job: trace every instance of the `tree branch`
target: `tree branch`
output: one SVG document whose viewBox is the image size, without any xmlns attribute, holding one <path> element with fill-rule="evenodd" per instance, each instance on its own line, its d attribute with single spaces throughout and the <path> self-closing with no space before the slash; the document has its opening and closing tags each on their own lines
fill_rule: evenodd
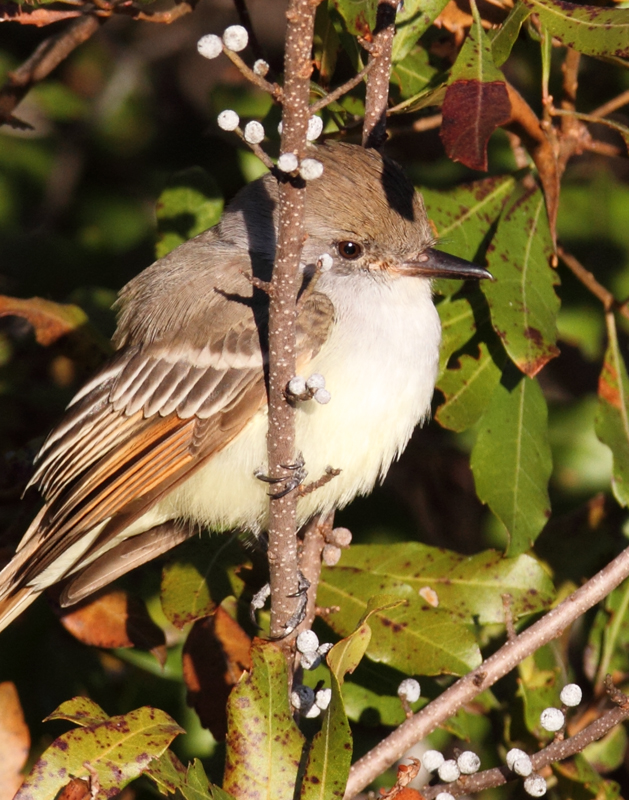
<svg viewBox="0 0 629 800">
<path fill-rule="evenodd" d="M 373 34 L 373 44 L 369 59 L 372 66 L 367 83 L 362 143 L 366 147 L 380 148 L 386 139 L 386 115 L 388 103 L 392 45 L 395 32 L 395 22 L 397 6 L 397 0 L 380 0 L 377 7 L 376 22 Z"/>
<path fill-rule="evenodd" d="M 411 746 L 421 740 L 451 716 L 464 704 L 469 702 L 478 694 L 506 675 L 524 659 L 545 644 L 560 636 L 567 627 L 588 610 L 603 599 L 624 580 L 629 576 L 629 547 L 558 606 L 514 639 L 507 642 L 494 654 L 486 660 L 479 667 L 460 679 L 424 708 L 404 723 L 352 766 L 345 797 L 350 798 L 363 789 L 404 754 Z"/>
<path fill-rule="evenodd" d="M 46 77 L 77 47 L 92 36 L 105 20 L 90 14 L 72 22 L 65 30 L 44 40 L 21 66 L 8 74 L 6 82 L 0 91 L 0 125 L 7 124 L 23 127 L 29 127 L 12 116 L 13 111 L 33 85 Z"/>
<path fill-rule="evenodd" d="M 298 269 L 304 237 L 305 185 L 302 180 L 285 180 L 279 185 L 279 227 L 276 259 L 269 302 L 269 399 L 268 468 L 272 478 L 286 477 L 286 469 L 281 465 L 290 465 L 295 459 L 294 410 L 285 398 L 285 388 L 295 373 L 295 327 Z M 287 17 L 281 153 L 294 153 L 300 160 L 305 156 L 306 136 L 309 117 L 309 81 L 312 69 L 311 53 L 314 30 L 315 5 L 308 0 L 290 0 Z M 297 492 L 293 492 L 270 500 L 268 553 L 271 591 L 271 637 L 280 639 L 286 635 L 286 624 L 298 607 L 298 573 L 296 527 Z"/>
</svg>

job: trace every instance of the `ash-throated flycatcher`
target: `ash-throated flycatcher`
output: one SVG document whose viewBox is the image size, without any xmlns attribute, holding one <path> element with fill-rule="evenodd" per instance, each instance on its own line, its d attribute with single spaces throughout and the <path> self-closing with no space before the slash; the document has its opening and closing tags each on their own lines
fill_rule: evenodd
<svg viewBox="0 0 629 800">
<path fill-rule="evenodd" d="M 265 528 L 268 511 L 267 487 L 255 475 L 266 470 L 267 396 L 265 378 L 268 297 L 243 274 L 269 280 L 274 262 L 277 218 L 277 182 L 270 174 L 242 190 L 216 227 L 188 241 L 141 273 L 121 291 L 115 355 L 78 394 L 39 452 L 34 479 L 46 503 L 23 538 L 13 559 L 0 574 L 0 628 L 7 624 L 47 586 L 66 580 L 60 603 L 71 605 L 138 565 L 170 549 L 203 526 L 218 532 L 239 527 L 256 533 Z M 482 278 L 490 275 L 484 269 L 432 249 L 434 239 L 421 198 L 398 166 L 375 151 L 348 144 L 328 144 L 312 152 L 325 168 L 321 178 L 308 182 L 302 268 L 304 288 L 298 307 L 297 360 L 300 375 L 323 374 L 332 399 L 326 404 L 296 401 L 296 447 L 314 481 L 330 466 L 342 472 L 297 502 L 300 525 L 314 514 L 342 507 L 358 494 L 368 493 L 404 448 L 415 426 L 428 415 L 437 372 L 441 324 L 431 296 L 431 277 Z"/>
</svg>

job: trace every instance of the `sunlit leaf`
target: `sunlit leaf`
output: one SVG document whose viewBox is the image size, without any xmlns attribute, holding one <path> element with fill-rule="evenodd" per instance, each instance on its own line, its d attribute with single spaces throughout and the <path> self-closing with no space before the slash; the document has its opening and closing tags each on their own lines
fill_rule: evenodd
<svg viewBox="0 0 629 800">
<path fill-rule="evenodd" d="M 347 598 L 354 600 L 355 587 L 362 587 L 362 596 L 368 596 L 379 584 L 386 593 L 403 587 L 400 597 L 409 597 L 405 590 L 410 587 L 417 597 L 426 585 L 433 589 L 437 596 L 439 608 L 450 610 L 453 618 L 471 623 L 476 620 L 483 624 L 504 622 L 503 594 L 508 593 L 513 597 L 511 612 L 515 618 L 542 609 L 551 600 L 553 587 L 544 569 L 531 557 L 504 558 L 500 553 L 490 550 L 471 556 L 463 556 L 455 552 L 412 542 L 397 545 L 353 545 L 351 549 L 345 552 L 337 566 L 324 568 L 322 585 L 340 592 L 344 586 Z"/>
<path fill-rule="evenodd" d="M 556 344 L 558 315 L 560 302 L 555 290 L 559 280 L 556 271 L 551 268 L 549 261 L 553 248 L 543 196 L 539 189 L 529 192 L 522 189 L 501 219 L 488 250 L 488 267 L 496 280 L 481 282 L 481 288 L 487 299 L 491 310 L 492 323 L 510 357 L 522 372 L 532 378 L 551 359 L 559 354 Z"/>
<path fill-rule="evenodd" d="M 289 701 L 287 665 L 281 649 L 273 643 L 256 641 L 251 649 L 252 669 L 240 681 L 230 695 L 228 706 L 228 727 L 226 763 L 223 788 L 241 800 L 257 800 L 260 796 L 271 797 L 275 800 L 293 800 L 297 775 L 305 739 L 295 724 Z"/>
<path fill-rule="evenodd" d="M 532 12 L 530 8 L 526 6 L 522 0 L 517 0 L 507 18 L 500 27 L 495 30 L 491 36 L 491 45 L 494 64 L 499 68 L 506 61 L 510 54 L 514 44 L 518 37 L 522 25 Z"/>
<path fill-rule="evenodd" d="M 543 26 L 563 44 L 587 55 L 625 57 L 629 56 L 629 8 L 614 8 L 575 4 L 562 0 L 524 0 L 527 6 L 537 13 Z"/>
<path fill-rule="evenodd" d="M 394 64 L 405 59 L 417 41 L 439 15 L 449 0 L 405 0 L 402 10 L 396 15 L 396 34 L 394 38 L 392 52 L 392 60 Z"/>
<path fill-rule="evenodd" d="M 513 556 L 528 550 L 548 520 L 550 513 L 548 482 L 552 469 L 552 461 L 547 429 L 547 406 L 539 385 L 534 379 L 509 375 L 503 381 L 497 385 L 488 408 L 479 423 L 479 432 L 471 457 L 471 465 L 479 498 L 486 503 L 505 526 L 510 536 L 508 553 Z"/>
<path fill-rule="evenodd" d="M 500 379 L 506 358 L 504 352 L 492 353 L 485 343 L 481 342 L 478 346 L 477 355 L 464 354 L 460 355 L 455 365 L 448 368 L 438 377 L 437 388 L 444 394 L 445 402 L 441 404 L 435 414 L 435 419 L 444 427 L 461 432 L 472 426 L 482 416 L 490 401 L 494 390 Z"/>
<path fill-rule="evenodd" d="M 176 736 L 184 731 L 163 711 L 148 707 L 144 707 L 124 715 L 115 717 L 78 729 L 74 729 L 56 739 L 36 763 L 16 796 L 16 800 L 52 800 L 67 782 L 70 775 L 76 778 L 97 779 L 102 796 L 110 796 L 118 792 L 131 781 L 140 776 L 153 758 L 160 756 Z"/>
</svg>

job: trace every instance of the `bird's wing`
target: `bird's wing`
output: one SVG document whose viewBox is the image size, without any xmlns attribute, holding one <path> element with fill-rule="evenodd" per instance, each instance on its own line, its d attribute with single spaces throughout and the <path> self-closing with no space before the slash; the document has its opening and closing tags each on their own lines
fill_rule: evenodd
<svg viewBox="0 0 629 800">
<path fill-rule="evenodd" d="M 211 326 L 203 318 L 185 323 L 194 330 L 197 340 L 210 330 L 215 334 L 203 347 L 191 346 L 177 333 L 170 342 L 159 339 L 148 344 L 130 343 L 101 370 L 74 399 L 66 415 L 43 446 L 32 483 L 38 486 L 47 503 L 25 535 L 17 549 L 29 557 L 0 576 L 0 599 L 10 586 L 30 584 L 80 539 L 101 524 L 109 520 L 89 549 L 63 571 L 77 571 L 89 556 L 93 558 L 110 541 L 207 461 L 212 455 L 225 447 L 266 403 L 265 373 L 260 324 L 252 326 L 252 318 L 260 314 L 245 297 L 217 290 L 211 298 L 211 312 L 230 323 L 217 333 L 216 316 Z M 300 302 L 297 329 L 298 362 L 305 366 L 327 337 L 335 313 L 329 298 L 313 291 Z"/>
</svg>

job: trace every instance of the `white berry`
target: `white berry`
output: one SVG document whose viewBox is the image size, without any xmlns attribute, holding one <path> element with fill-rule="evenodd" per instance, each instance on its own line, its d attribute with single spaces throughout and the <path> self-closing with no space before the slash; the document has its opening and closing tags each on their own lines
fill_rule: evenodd
<svg viewBox="0 0 629 800">
<path fill-rule="evenodd" d="M 331 702 L 332 692 L 331 688 L 324 688 L 316 691 L 315 701 L 316 705 L 322 710 L 326 710 Z"/>
<path fill-rule="evenodd" d="M 301 653 L 312 653 L 316 652 L 319 646 L 319 639 L 315 632 L 311 630 L 303 630 L 297 637 L 296 644 L 297 650 Z"/>
<path fill-rule="evenodd" d="M 262 124 L 256 121 L 249 121 L 244 129 L 244 137 L 247 142 L 251 144 L 258 144 L 263 141 L 265 134 Z"/>
<path fill-rule="evenodd" d="M 323 129 L 323 120 L 319 117 L 315 115 L 315 116 L 310 117 L 308 122 L 307 137 L 308 141 L 313 141 L 317 139 L 321 133 Z"/>
<path fill-rule="evenodd" d="M 534 797 L 542 797 L 546 792 L 547 788 L 545 779 L 539 775 L 535 774 L 526 778 L 524 782 L 524 790 L 530 795 Z"/>
<path fill-rule="evenodd" d="M 300 662 L 302 667 L 307 670 L 314 670 L 320 665 L 322 660 L 321 655 L 317 652 L 307 652 L 302 654 Z"/>
<path fill-rule="evenodd" d="M 455 800 L 455 798 L 451 793 L 447 792 L 441 792 L 436 795 L 435 800 Z"/>
<path fill-rule="evenodd" d="M 546 731 L 553 732 L 559 731 L 564 726 L 565 720 L 563 712 L 559 709 L 553 707 L 544 709 L 540 716 L 540 724 Z"/>
<path fill-rule="evenodd" d="M 226 47 L 233 51 L 238 52 L 244 49 L 248 43 L 248 34 L 246 29 L 240 25 L 231 25 L 223 32 L 223 41 Z"/>
<path fill-rule="evenodd" d="M 313 395 L 314 400 L 320 404 L 326 404 L 330 402 L 331 398 L 331 394 L 326 388 L 322 388 L 316 390 Z"/>
<path fill-rule="evenodd" d="M 507 766 L 513 771 L 514 764 L 517 759 L 524 757 L 528 757 L 526 752 L 518 748 L 512 748 L 507 752 L 506 757 Z"/>
<path fill-rule="evenodd" d="M 329 543 L 324 546 L 321 557 L 324 565 L 330 567 L 335 566 L 339 561 L 343 551 L 337 546 Z M 319 392 L 324 392 L 327 390 L 318 390 L 315 394 L 315 400 Z"/>
<path fill-rule="evenodd" d="M 311 707 L 314 702 L 315 696 L 313 689 L 303 685 L 295 685 L 291 694 L 291 702 L 293 707 L 300 710 L 306 710 Z"/>
<path fill-rule="evenodd" d="M 259 59 L 254 62 L 253 68 L 253 72 L 257 75 L 261 77 L 265 77 L 268 73 L 270 68 L 269 64 L 263 59 Z"/>
<path fill-rule="evenodd" d="M 352 532 L 347 528 L 339 527 L 333 529 L 326 538 L 328 542 L 342 548 L 347 548 L 350 546 L 352 539 Z"/>
<path fill-rule="evenodd" d="M 223 47 L 223 43 L 218 35 L 208 34 L 200 38 L 197 43 L 198 52 L 204 57 L 209 59 L 213 59 L 217 57 L 222 53 Z"/>
<path fill-rule="evenodd" d="M 455 759 L 449 759 L 443 761 L 443 762 L 437 771 L 439 778 L 444 782 L 452 782 L 457 780 L 460 776 L 460 770 Z"/>
<path fill-rule="evenodd" d="M 333 643 L 330 642 L 326 642 L 319 645 L 318 652 L 321 656 L 325 656 L 333 647 Z"/>
<path fill-rule="evenodd" d="M 323 173 L 323 164 L 318 160 L 310 158 L 305 158 L 301 163 L 299 169 L 299 175 L 306 181 L 318 179 Z"/>
<path fill-rule="evenodd" d="M 471 751 L 465 751 L 461 753 L 457 759 L 457 764 L 461 773 L 470 775 L 478 772 L 481 762 L 479 756 L 475 753 Z"/>
<path fill-rule="evenodd" d="M 428 750 L 423 754 L 422 763 L 425 769 L 430 772 L 436 771 L 445 761 L 443 754 L 439 751 L 435 750 Z"/>
<path fill-rule="evenodd" d="M 295 376 L 289 381 L 287 389 L 289 393 L 296 397 L 300 397 L 306 394 L 307 387 L 305 378 L 301 376 Z"/>
<path fill-rule="evenodd" d="M 238 115 L 235 111 L 228 109 L 223 111 L 218 115 L 217 122 L 220 128 L 226 131 L 233 131 L 238 127 L 240 120 Z"/>
<path fill-rule="evenodd" d="M 307 388 L 312 391 L 325 388 L 325 380 L 324 376 L 319 373 L 313 373 L 306 381 Z"/>
<path fill-rule="evenodd" d="M 533 768 L 532 761 L 528 755 L 523 755 L 525 756 L 518 757 L 513 764 L 512 771 L 516 774 L 522 777 L 527 777 L 532 774 Z"/>
<path fill-rule="evenodd" d="M 282 153 L 278 159 L 277 165 L 280 170 L 284 172 L 289 173 L 294 172 L 298 168 L 299 164 L 297 156 L 293 153 Z"/>
<path fill-rule="evenodd" d="M 579 685 L 573 683 L 565 685 L 560 694 L 561 701 L 565 706 L 572 707 L 578 706 L 581 702 L 582 698 L 582 691 Z"/>
<path fill-rule="evenodd" d="M 322 709 L 314 702 L 303 715 L 306 718 L 311 719 L 320 716 Z"/>
<path fill-rule="evenodd" d="M 416 679 L 408 678 L 402 681 L 399 685 L 397 691 L 399 697 L 406 700 L 410 703 L 414 703 L 419 699 L 421 692 L 421 688 L 419 683 Z"/>
</svg>

